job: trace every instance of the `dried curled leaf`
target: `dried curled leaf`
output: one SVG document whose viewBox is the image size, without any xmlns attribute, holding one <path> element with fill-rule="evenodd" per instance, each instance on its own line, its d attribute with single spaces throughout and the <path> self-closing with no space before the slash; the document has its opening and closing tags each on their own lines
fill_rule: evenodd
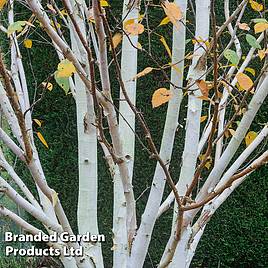
<svg viewBox="0 0 268 268">
<path fill-rule="evenodd" d="M 198 87 L 199 87 L 200 90 L 203 96 L 208 97 L 209 92 L 209 88 L 207 82 L 203 80 L 197 80 L 196 82 Z"/>
<path fill-rule="evenodd" d="M 246 136 L 245 138 L 245 142 L 247 147 L 252 143 L 257 136 L 258 135 L 257 133 L 253 131 L 249 131 Z"/>
<path fill-rule="evenodd" d="M 115 48 L 121 43 L 122 39 L 122 34 L 120 33 L 116 33 L 112 38 L 112 40 L 114 48 Z M 109 50 L 111 51 L 111 46 Z"/>
<path fill-rule="evenodd" d="M 50 91 L 52 91 L 53 87 L 53 84 L 49 82 L 42 82 L 42 86 L 46 89 Z"/>
<path fill-rule="evenodd" d="M 152 104 L 153 108 L 155 108 L 162 105 L 163 104 L 169 101 L 172 97 L 172 92 L 169 90 L 165 88 L 159 88 L 153 93 L 152 100 Z"/>
<path fill-rule="evenodd" d="M 252 89 L 253 85 L 254 85 L 253 82 L 250 77 L 243 73 L 238 73 L 236 76 L 238 82 L 240 87 L 244 90 L 248 91 L 248 90 Z"/>
<path fill-rule="evenodd" d="M 182 19 L 183 15 L 182 16 L 182 12 L 180 8 L 177 4 L 173 2 L 165 1 L 162 5 L 163 8 L 165 13 L 171 22 L 177 27 L 178 27 L 178 21 Z"/>
<path fill-rule="evenodd" d="M 48 149 L 49 147 L 45 139 L 41 133 L 39 132 L 37 132 L 37 135 L 39 139 L 46 148 Z"/>
<path fill-rule="evenodd" d="M 249 31 L 250 29 L 250 28 L 247 23 L 238 23 L 238 25 L 239 29 Z"/>
<path fill-rule="evenodd" d="M 142 24 L 138 23 L 131 23 L 133 24 L 129 24 L 125 25 L 125 29 L 129 34 L 134 35 L 138 35 L 143 33 L 144 31 L 144 26 Z"/>
<path fill-rule="evenodd" d="M 132 78 L 133 81 L 139 78 L 148 74 L 154 70 L 155 69 L 151 67 L 147 67 L 142 71 L 137 74 L 137 75 Z"/>
</svg>

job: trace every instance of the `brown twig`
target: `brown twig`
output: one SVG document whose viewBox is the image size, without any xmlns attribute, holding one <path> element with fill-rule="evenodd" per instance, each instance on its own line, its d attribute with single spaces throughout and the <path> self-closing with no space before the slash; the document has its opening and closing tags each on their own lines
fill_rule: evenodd
<svg viewBox="0 0 268 268">
<path fill-rule="evenodd" d="M 194 203 L 190 205 L 186 206 L 184 206 L 181 210 L 186 211 L 198 208 L 203 206 L 222 193 L 228 188 L 230 188 L 234 182 L 243 177 L 247 175 L 267 163 L 268 159 L 268 151 L 266 151 L 263 155 L 258 158 L 255 162 L 240 172 L 236 174 L 235 174 L 223 185 L 216 190 L 212 192 L 203 200 L 198 203 Z"/>
<path fill-rule="evenodd" d="M 4 82 L 7 94 L 13 108 L 19 124 L 22 136 L 22 138 L 25 148 L 25 156 L 27 163 L 30 163 L 32 159 L 33 154 L 31 145 L 30 138 L 27 132 L 26 125 L 23 113 L 20 106 L 17 95 L 14 89 L 12 84 L 11 79 L 9 76 L 4 63 L 3 60 L 1 50 L 0 52 L 0 74 Z"/>
<path fill-rule="evenodd" d="M 173 192 L 176 200 L 180 208 L 181 204 L 181 201 L 176 187 L 170 174 L 166 165 L 162 159 L 161 158 L 158 152 L 153 140 L 149 129 L 142 115 L 133 104 L 129 98 L 122 78 L 121 73 L 120 65 L 116 56 L 116 52 L 113 44 L 111 31 L 109 27 L 109 25 L 106 18 L 102 14 L 102 17 L 106 31 L 107 31 L 109 40 L 111 45 L 113 59 L 116 67 L 117 77 L 123 94 L 125 98 L 131 109 L 140 123 L 145 135 L 148 144 L 152 154 L 151 153 L 151 158 L 153 158 L 157 161 L 158 161 L 163 170 L 165 174 L 168 185 L 169 185 Z"/>
</svg>

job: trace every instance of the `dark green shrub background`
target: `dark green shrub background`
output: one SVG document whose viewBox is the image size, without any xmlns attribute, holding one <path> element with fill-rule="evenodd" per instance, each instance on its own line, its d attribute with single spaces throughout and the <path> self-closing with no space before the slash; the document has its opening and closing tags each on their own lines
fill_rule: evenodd
<svg viewBox="0 0 268 268">
<path fill-rule="evenodd" d="M 212 219 L 208 226 L 197 250 L 192 267 L 268 267 L 268 211 L 267 202 L 268 178 L 267 174 L 268 168 L 264 167 L 252 175 L 232 196 L 218 211 Z M 46 150 L 40 142 L 36 139 L 37 144 L 44 169 L 48 182 L 59 194 L 72 226 L 76 229 L 76 213 L 78 182 L 77 149 L 76 118 L 75 104 L 71 96 L 65 96 L 62 90 L 55 86 L 52 92 L 47 92 L 43 101 L 35 108 L 34 117 L 44 121 L 43 127 L 38 129 L 42 132 L 51 149 Z M 113 184 L 100 149 L 99 160 L 99 226 L 100 232 L 107 235 L 107 242 L 103 244 L 106 267 L 111 267 L 112 245 L 111 235 L 112 221 L 112 194 Z M 151 109 L 150 99 L 153 91 L 159 87 L 168 86 L 160 74 L 155 72 L 138 81 L 138 97 L 137 105 L 144 114 L 158 147 L 161 140 L 160 131 L 163 127 L 166 109 L 165 105 L 157 109 Z M 30 58 L 35 71 L 35 76 L 38 83 L 44 81 L 48 74 L 54 72 L 58 59 L 48 46 L 39 46 L 35 42 L 33 48 L 27 51 L 23 49 L 24 57 Z M 170 231 L 167 227 L 172 218 L 172 212 L 170 211 L 164 215 L 162 220 L 157 222 L 145 267 L 156 267 L 169 235 Z M 137 142 L 136 149 L 138 157 L 135 162 L 134 181 L 134 187 L 137 198 L 150 183 L 156 166 L 154 161 L 148 161 L 148 157 L 145 153 L 141 153 L 141 147 Z M 178 177 L 179 169 L 183 147 L 183 130 L 179 129 L 176 137 L 173 161 L 171 165 L 171 172 L 174 178 Z M 164 63 L 168 60 L 167 55 L 157 38 L 152 41 L 154 54 Z M 268 121 L 267 100 L 262 110 L 255 121 L 262 124 Z M 148 190 L 138 201 L 138 216 L 140 217 L 144 208 L 148 195 Z M 152 23 L 157 25 L 164 16 L 162 11 L 156 9 L 152 14 Z M 148 66 L 155 66 L 140 53 L 139 58 L 139 71 Z M 34 88 L 35 82 L 30 70 L 29 65 L 25 64 L 29 80 L 28 86 Z M 219 24 L 223 19 L 223 1 L 219 1 L 218 16 Z M 186 110 L 186 99 L 184 99 L 181 111 L 181 124 L 183 124 Z M 171 26 L 165 26 L 163 33 L 168 41 L 171 36 Z M 118 13 L 121 9 L 121 1 L 116 1 L 111 5 Z M 118 83 L 113 80 L 112 87 L 113 93 L 118 97 Z M 144 36 L 141 40 L 142 45 L 146 47 Z M 137 134 L 142 135 L 139 126 L 137 126 Z M 254 124 L 255 129 L 260 131 L 260 126 Z"/>
</svg>

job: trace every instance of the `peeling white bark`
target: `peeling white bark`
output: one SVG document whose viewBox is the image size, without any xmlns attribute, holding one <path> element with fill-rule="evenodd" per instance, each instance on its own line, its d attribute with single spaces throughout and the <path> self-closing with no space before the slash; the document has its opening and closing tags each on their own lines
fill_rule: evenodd
<svg viewBox="0 0 268 268">
<path fill-rule="evenodd" d="M 176 69 L 172 67 L 171 76 L 171 82 L 177 86 L 178 88 L 170 87 L 173 93 L 173 97 L 169 102 L 163 136 L 161 145 L 160 154 L 161 159 L 168 165 L 171 159 L 175 135 L 178 125 L 179 111 L 183 95 L 182 90 L 178 87 L 182 87 L 183 83 L 184 60 L 185 54 L 185 35 L 186 31 L 184 26 L 180 23 L 179 30 L 177 27 L 173 27 L 172 63 L 181 62 L 175 65 Z M 141 223 L 134 241 L 133 244 L 129 267 L 142 267 L 144 261 L 146 256 L 157 215 L 158 209 L 162 200 L 165 184 L 165 174 L 159 164 L 157 164 L 148 201 L 144 212 L 142 216 Z M 183 0 L 178 0 L 174 2 L 180 7 L 184 17 L 182 22 L 186 22 L 187 1 Z"/>
<path fill-rule="evenodd" d="M 77 127 L 78 135 L 78 152 L 79 174 L 79 189 L 77 214 L 78 222 L 78 229 L 80 234 L 84 234 L 88 232 L 92 234 L 99 234 L 97 218 L 97 198 L 98 190 L 97 157 L 97 131 L 95 125 L 95 116 L 92 96 L 87 97 L 85 85 L 79 76 L 80 75 L 75 74 L 74 81 L 74 86 L 76 94 Z M 79 61 L 84 64 L 86 73 L 89 73 L 89 65 L 86 51 L 83 46 L 71 22 L 70 23 L 70 31 L 72 50 Z M 100 243 L 88 243 L 84 245 L 85 254 L 89 259 L 93 259 L 97 268 L 103 268 L 103 261 Z M 85 21 L 83 11 L 83 4 L 75 3 L 70 0 L 70 7 L 72 10 L 73 15 L 85 40 L 87 39 Z"/>
<path fill-rule="evenodd" d="M 121 267 L 123 268 L 127 266 L 127 261 L 129 253 L 129 249 L 127 236 L 126 219 L 126 212 L 125 199 L 123 187 L 118 166 L 115 166 L 114 177 L 113 176 L 114 188 L 113 224 L 113 267 Z M 128 95 L 132 103 L 135 105 L 136 101 L 136 80 L 133 80 L 137 73 L 137 56 L 138 52 L 136 48 L 138 43 L 138 36 L 126 36 L 124 33 L 122 43 L 121 70 L 122 78 Z M 119 129 L 122 140 L 123 151 L 128 157 L 128 162 L 127 164 L 129 172 L 129 178 L 132 182 L 134 161 L 135 143 L 135 116 L 128 104 L 124 99 L 124 95 L 120 89 L 120 103 L 119 110 L 120 114 L 119 119 Z M 122 18 L 125 21 L 132 19 L 137 20 L 139 16 L 139 6 L 134 5 L 129 11 L 128 4 L 129 0 L 124 0 L 123 7 Z"/>
<path fill-rule="evenodd" d="M 195 90 L 191 93 L 190 91 L 188 98 L 187 118 L 186 125 L 186 132 L 182 163 L 179 180 L 176 186 L 180 196 L 184 196 L 188 185 L 190 185 L 194 176 L 198 154 L 198 149 L 200 134 L 200 120 L 202 109 L 202 100 L 197 97 L 202 95 L 197 85 L 194 84 L 189 90 Z M 206 49 L 205 41 L 209 39 L 210 21 L 210 0 L 196 0 L 196 28 L 195 37 L 204 41 L 195 45 L 192 64 L 189 70 L 188 77 L 189 83 L 192 83 L 200 77 L 205 80 L 206 62 L 200 64 L 200 60 L 206 52 L 205 47 Z M 181 250 L 186 248 L 186 244 L 187 239 L 181 239 L 179 242 L 172 260 L 168 267 L 176 267 L 179 263 L 180 267 L 185 267 L 187 254 Z M 172 224 L 171 236 L 167 244 L 163 255 L 160 262 L 160 266 L 165 263 L 167 258 L 169 258 L 170 250 L 174 237 L 175 228 L 177 223 L 176 221 L 178 213 L 178 205 L 174 203 L 173 226 Z M 187 236 L 185 233 L 187 229 L 183 232 L 182 237 Z"/>
</svg>

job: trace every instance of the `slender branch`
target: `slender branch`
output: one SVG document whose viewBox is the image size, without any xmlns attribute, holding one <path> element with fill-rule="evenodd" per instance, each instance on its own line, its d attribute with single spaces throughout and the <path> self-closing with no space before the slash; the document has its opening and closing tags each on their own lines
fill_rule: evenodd
<svg viewBox="0 0 268 268">
<path fill-rule="evenodd" d="M 0 73 L 3 79 L 5 85 L 6 91 L 17 118 L 21 130 L 22 136 L 23 141 L 25 146 L 25 157 L 27 162 L 29 163 L 32 159 L 33 154 L 31 145 L 30 138 L 27 132 L 25 121 L 23 113 L 16 97 L 16 94 L 11 82 L 11 80 L 6 69 L 3 59 L 1 51 L 0 52 Z"/>
</svg>

